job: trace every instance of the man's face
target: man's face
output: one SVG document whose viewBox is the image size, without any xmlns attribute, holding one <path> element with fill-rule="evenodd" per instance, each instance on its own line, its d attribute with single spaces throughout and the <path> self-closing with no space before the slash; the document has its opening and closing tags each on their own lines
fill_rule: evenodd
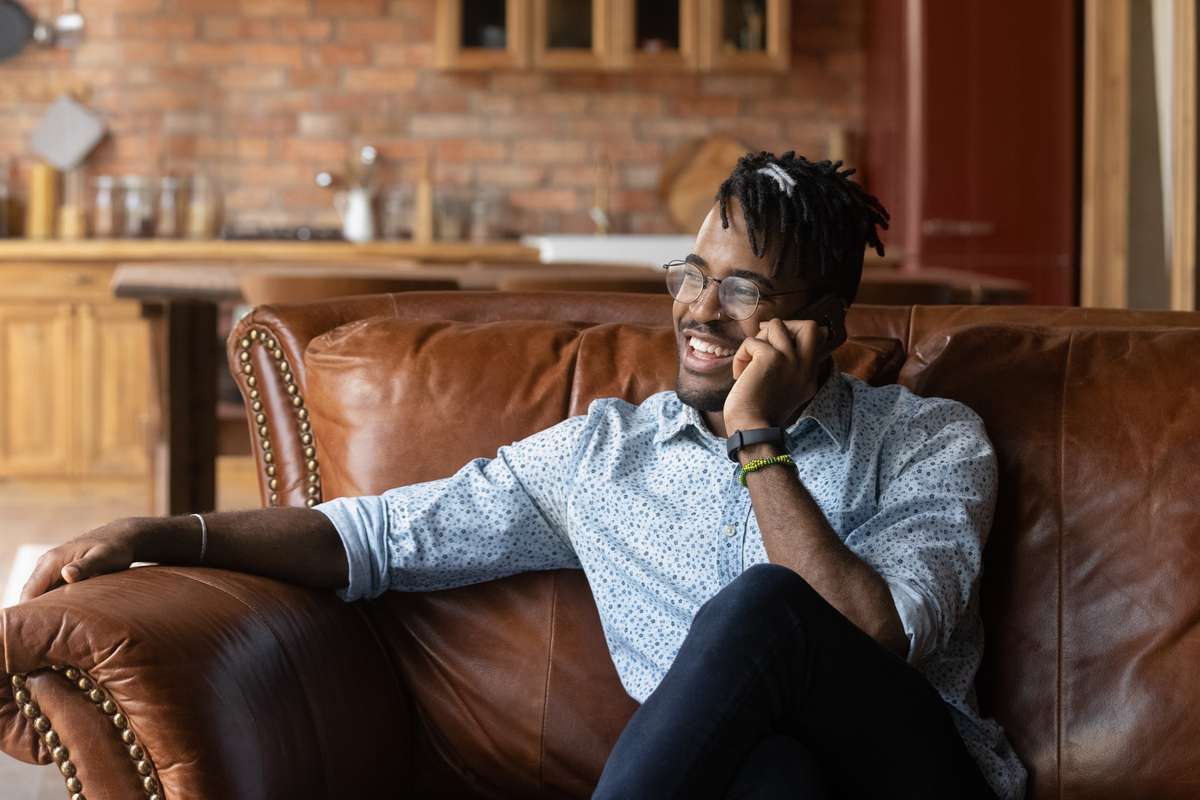
<svg viewBox="0 0 1200 800">
<path fill-rule="evenodd" d="M 776 317 L 788 319 L 818 298 L 805 291 L 778 297 L 762 297 L 754 314 L 744 320 L 731 320 L 721 311 L 718 286 L 710 282 L 699 298 L 691 304 L 675 302 L 673 307 L 679 362 L 676 392 L 683 402 L 701 411 L 720 412 L 733 385 L 732 356 L 745 338 L 758 335 L 760 323 Z M 740 205 L 731 200 L 728 210 L 729 228 L 722 227 L 719 209 L 714 205 L 706 217 L 698 234 L 692 260 L 710 278 L 723 279 L 734 275 L 754 281 L 763 295 L 807 288 L 805 282 L 798 276 L 771 278 L 776 250 L 772 250 L 761 257 L 755 256 L 749 242 Z M 694 344 L 720 351 L 715 353 L 695 349 Z"/>
</svg>

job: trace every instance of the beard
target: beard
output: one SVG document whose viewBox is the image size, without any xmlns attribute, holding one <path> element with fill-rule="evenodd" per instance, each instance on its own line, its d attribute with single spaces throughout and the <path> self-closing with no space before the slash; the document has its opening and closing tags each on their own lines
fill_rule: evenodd
<svg viewBox="0 0 1200 800">
<path fill-rule="evenodd" d="M 690 386 L 685 385 L 682 366 L 677 379 L 675 391 L 681 402 L 702 412 L 722 412 L 728 395 L 732 388 L 732 380 L 728 385 L 714 388 Z"/>
</svg>

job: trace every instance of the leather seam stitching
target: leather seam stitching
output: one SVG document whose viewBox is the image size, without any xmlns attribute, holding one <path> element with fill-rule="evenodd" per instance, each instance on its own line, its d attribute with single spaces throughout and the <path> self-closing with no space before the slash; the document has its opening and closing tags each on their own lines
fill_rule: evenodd
<svg viewBox="0 0 1200 800">
<path fill-rule="evenodd" d="M 544 684 L 543 705 L 539 746 L 538 767 L 539 782 L 545 786 L 545 764 L 546 734 L 550 697 L 550 688 L 555 640 L 555 628 L 558 597 L 558 574 L 554 573 L 551 583 L 551 597 L 549 627 L 549 634 L 547 648 L 546 675 Z"/>
<path fill-rule="evenodd" d="M 1057 611 L 1056 696 L 1055 706 L 1056 718 L 1056 750 L 1058 793 L 1060 800 L 1064 795 L 1063 762 L 1063 681 L 1064 559 L 1064 500 L 1065 444 L 1067 397 L 1067 387 L 1070 374 L 1073 345 L 1075 333 L 1068 334 L 1067 349 L 1060 388 L 1059 411 L 1058 459 L 1057 538 Z"/>
</svg>

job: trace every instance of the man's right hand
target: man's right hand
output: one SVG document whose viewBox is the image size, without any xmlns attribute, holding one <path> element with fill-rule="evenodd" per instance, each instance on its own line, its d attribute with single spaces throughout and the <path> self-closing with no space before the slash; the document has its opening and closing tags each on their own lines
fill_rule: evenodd
<svg viewBox="0 0 1200 800">
<path fill-rule="evenodd" d="M 137 545 L 151 525 L 169 523 L 168 519 L 128 518 L 106 524 L 55 548 L 43 554 L 23 589 L 21 596 L 22 603 L 65 583 L 74 583 L 97 575 L 124 570 L 137 560 Z"/>
</svg>

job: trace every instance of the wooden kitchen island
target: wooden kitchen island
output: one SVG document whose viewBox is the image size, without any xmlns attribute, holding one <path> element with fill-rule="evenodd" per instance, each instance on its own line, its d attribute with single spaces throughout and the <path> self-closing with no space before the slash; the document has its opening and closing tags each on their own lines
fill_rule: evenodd
<svg viewBox="0 0 1200 800">
<path fill-rule="evenodd" d="M 175 513 L 208 510 L 214 506 L 214 462 L 216 451 L 216 374 L 224 366 L 217 336 L 217 301 L 237 298 L 236 275 L 243 269 L 352 270 L 470 274 L 537 267 L 537 251 L 514 242 L 484 244 L 388 242 L 357 245 L 343 242 L 96 240 L 79 242 L 0 240 L 0 479 L 153 480 L 156 512 Z M 133 285 L 115 297 L 112 283 L 120 265 L 130 265 L 161 277 Z"/>
</svg>

